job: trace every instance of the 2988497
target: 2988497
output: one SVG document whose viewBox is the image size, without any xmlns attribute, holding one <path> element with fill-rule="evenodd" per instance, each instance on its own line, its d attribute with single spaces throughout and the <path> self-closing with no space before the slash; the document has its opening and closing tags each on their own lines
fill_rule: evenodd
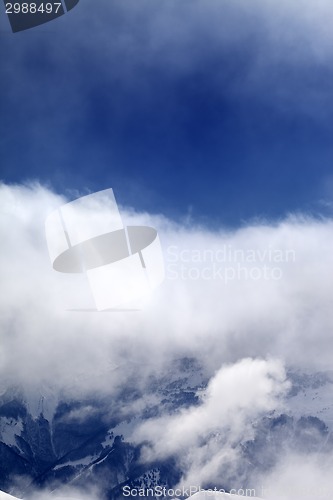
<svg viewBox="0 0 333 500">
<path fill-rule="evenodd" d="M 62 6 L 62 2 L 54 3 L 49 2 L 45 3 L 31 3 L 25 2 L 21 3 L 15 2 L 13 3 L 9 2 L 5 4 L 6 12 L 8 14 L 35 14 L 39 13 L 48 14 L 57 14 L 59 10 Z"/>
</svg>

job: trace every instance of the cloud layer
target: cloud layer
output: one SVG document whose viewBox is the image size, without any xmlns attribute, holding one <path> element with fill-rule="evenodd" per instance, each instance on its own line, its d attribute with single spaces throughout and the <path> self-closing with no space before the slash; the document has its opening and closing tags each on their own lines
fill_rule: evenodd
<svg viewBox="0 0 333 500">
<path fill-rule="evenodd" d="M 133 431 L 133 441 L 146 443 L 143 460 L 158 459 L 175 453 L 179 456 L 186 484 L 198 480 L 203 483 L 217 477 L 222 466 L 227 478 L 239 474 L 235 443 L 251 438 L 253 431 L 252 423 L 263 414 L 280 408 L 286 388 L 284 365 L 307 371 L 331 368 L 333 354 L 331 333 L 333 317 L 331 303 L 333 288 L 330 271 L 333 266 L 333 224 L 330 219 L 316 220 L 300 215 L 275 223 L 263 221 L 234 230 L 210 230 L 191 221 L 176 224 L 162 216 L 137 213 L 133 209 L 121 207 L 124 224 L 146 223 L 158 229 L 165 257 L 166 279 L 142 311 L 105 313 L 68 311 L 75 303 L 79 306 L 88 300 L 84 279 L 58 274 L 51 268 L 44 233 L 44 221 L 49 212 L 67 200 L 35 182 L 29 185 L 0 185 L 1 209 L 1 340 L 0 373 L 2 389 L 9 383 L 22 384 L 28 392 L 66 393 L 79 399 L 89 394 L 113 394 L 130 382 L 143 390 L 150 374 L 163 374 L 175 358 L 186 356 L 197 358 L 210 380 L 198 406 L 148 421 Z M 283 484 L 295 469 L 294 485 L 300 483 L 298 462 L 292 458 L 272 472 L 272 478 L 261 478 L 259 484 Z M 308 465 L 313 472 L 312 487 L 320 476 L 318 467 L 312 462 Z M 264 265 L 269 270 L 278 269 L 278 274 L 266 277 L 263 273 Z M 122 413 L 132 413 L 133 408 L 121 408 Z M 135 402 L 142 410 L 143 400 Z"/>
<path fill-rule="evenodd" d="M 273 471 L 264 477 L 261 477 L 258 481 L 258 491 L 261 491 L 262 495 L 269 500 L 277 500 L 281 498 L 288 500 L 296 500 L 300 498 L 307 500 L 317 499 L 326 500 L 330 500 L 332 493 L 333 483 L 330 471 L 332 470 L 332 454 L 329 455 L 320 453 L 308 456 L 304 454 L 300 455 L 289 452 L 287 456 L 283 456 Z"/>
<path fill-rule="evenodd" d="M 1 186 L 2 213 L 1 218 L 2 247 L 1 268 L 3 294 L 1 299 L 2 373 L 15 379 L 35 381 L 47 378 L 60 385 L 77 384 L 88 390 L 97 385 L 103 389 L 105 372 L 110 374 L 111 384 L 116 386 L 138 363 L 153 371 L 173 358 L 185 355 L 197 357 L 212 375 L 224 362 L 235 362 L 244 357 L 278 357 L 289 365 L 309 369 L 329 369 L 332 363 L 332 340 L 330 334 L 333 320 L 331 301 L 333 286 L 329 271 L 333 265 L 333 224 L 331 220 L 315 220 L 300 216 L 273 224 L 261 222 L 233 231 L 210 231 L 205 228 L 173 223 L 162 217 L 136 213 L 128 209 L 122 211 L 124 223 L 146 223 L 158 228 L 165 256 L 166 280 L 153 296 L 150 303 L 143 311 L 122 313 L 74 313 L 67 310 L 87 302 L 89 298 L 84 277 L 65 275 L 53 271 L 49 261 L 44 232 L 44 219 L 52 209 L 64 203 L 64 198 L 37 184 L 27 186 Z M 264 275 L 264 265 L 268 273 L 277 268 L 276 276 Z M 227 268 L 230 276 L 226 282 Z"/>
</svg>

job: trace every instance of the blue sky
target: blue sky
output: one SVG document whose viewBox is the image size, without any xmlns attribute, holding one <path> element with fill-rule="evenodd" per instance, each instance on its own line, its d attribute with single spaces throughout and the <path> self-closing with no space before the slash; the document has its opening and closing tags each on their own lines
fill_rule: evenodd
<svg viewBox="0 0 333 500">
<path fill-rule="evenodd" d="M 332 170 L 333 52 L 330 48 L 331 37 L 327 23 L 332 10 L 324 0 L 314 6 L 303 0 L 295 7 L 283 2 L 255 2 L 215 0 L 141 0 L 101 0 L 92 4 L 81 0 L 78 6 L 66 15 L 43 26 L 12 35 L 1 5 L 1 137 L 0 142 L 1 176 L 5 182 L 21 182 L 36 178 L 61 193 L 94 191 L 112 186 L 119 203 L 154 213 L 162 213 L 176 220 L 191 215 L 192 220 L 209 225 L 239 225 L 256 217 L 276 219 L 295 211 L 326 214 L 331 212 Z"/>
</svg>

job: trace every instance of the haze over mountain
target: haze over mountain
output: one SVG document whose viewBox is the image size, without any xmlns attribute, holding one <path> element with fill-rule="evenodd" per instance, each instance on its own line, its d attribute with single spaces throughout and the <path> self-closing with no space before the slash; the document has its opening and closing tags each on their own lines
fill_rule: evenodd
<svg viewBox="0 0 333 500">
<path fill-rule="evenodd" d="M 6 292 L 1 301 L 1 385 L 2 490 L 36 496 L 39 488 L 61 488 L 69 484 L 81 496 L 80 488 L 91 488 L 90 497 L 103 498 L 101 483 L 109 498 L 118 498 L 122 485 L 199 485 L 206 488 L 216 485 L 226 489 L 247 487 L 270 492 L 269 485 L 283 485 L 284 474 L 297 493 L 301 487 L 299 471 L 307 468 L 308 491 L 313 491 L 319 479 L 325 491 L 330 489 L 330 476 L 316 464 L 322 461 L 330 467 L 332 456 L 332 374 L 328 371 L 332 362 L 330 327 L 332 320 L 330 301 L 332 283 L 326 270 L 332 265 L 332 221 L 293 216 L 278 224 L 258 223 L 233 231 L 214 231 L 198 226 L 174 223 L 163 217 L 137 213 L 132 209 L 122 209 L 126 223 L 144 223 L 157 228 L 161 237 L 167 277 L 144 310 L 129 312 L 105 313 L 72 312 L 73 301 L 80 304 L 87 299 L 83 281 L 75 276 L 55 274 L 48 260 L 43 224 L 47 213 L 66 200 L 38 184 L 26 186 L 2 185 L 0 190 L 3 203 L 2 230 L 4 235 L 1 272 Z M 249 277 L 254 268 L 262 270 L 264 265 L 280 269 L 280 279 L 254 279 Z M 216 279 L 206 280 L 202 269 L 214 270 L 215 265 L 221 270 Z M 242 265 L 242 271 L 232 279 L 224 279 L 226 268 L 236 271 Z M 224 248 L 228 249 L 226 262 L 218 260 Z M 270 248 L 279 249 L 277 262 Z M 291 249 L 293 258 L 284 258 Z M 193 280 L 193 268 L 199 278 Z"/>
</svg>

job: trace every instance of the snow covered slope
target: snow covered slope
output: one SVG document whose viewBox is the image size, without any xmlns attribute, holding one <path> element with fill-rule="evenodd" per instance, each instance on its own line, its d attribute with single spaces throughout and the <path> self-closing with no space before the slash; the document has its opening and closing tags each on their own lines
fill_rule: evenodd
<svg viewBox="0 0 333 500">
<path fill-rule="evenodd" d="M 15 497 L 7 493 L 0 491 L 0 500 L 22 500 L 17 498 L 19 497 Z M 55 500 L 80 500 L 80 499 L 76 497 L 75 499 L 72 497 L 56 497 L 52 496 L 52 499 Z"/>
<path fill-rule="evenodd" d="M 16 497 L 14 497 L 8 494 L 1 491 L 0 492 L 0 500 L 20 500 Z"/>
<path fill-rule="evenodd" d="M 333 429 L 333 374 L 330 372 L 326 373 L 304 374 L 295 372 L 288 375 L 292 383 L 292 390 L 287 401 L 288 410 L 288 414 L 297 418 L 310 416 L 318 418 L 325 422 L 331 432 Z"/>
</svg>

